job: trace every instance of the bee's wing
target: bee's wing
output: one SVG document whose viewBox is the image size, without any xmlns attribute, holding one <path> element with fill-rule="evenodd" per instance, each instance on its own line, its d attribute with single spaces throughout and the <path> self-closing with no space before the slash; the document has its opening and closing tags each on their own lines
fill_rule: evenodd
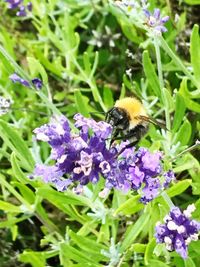
<svg viewBox="0 0 200 267">
<path fill-rule="evenodd" d="M 168 131 L 170 131 L 165 127 L 167 126 L 163 123 L 159 122 L 156 120 L 154 118 L 140 115 L 136 118 L 139 118 L 140 120 L 148 122 L 158 126 Z"/>
</svg>

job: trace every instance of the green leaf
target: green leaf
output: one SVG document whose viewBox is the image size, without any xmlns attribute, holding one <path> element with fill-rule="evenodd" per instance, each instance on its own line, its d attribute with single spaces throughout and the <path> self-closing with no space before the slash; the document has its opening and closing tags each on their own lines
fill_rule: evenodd
<svg viewBox="0 0 200 267">
<path fill-rule="evenodd" d="M 28 60 L 29 67 L 31 74 L 32 78 L 36 77 L 39 73 L 41 75 L 43 83 L 46 84 L 48 83 L 48 77 L 46 72 L 44 68 L 38 60 L 32 57 L 27 57 L 27 62 Z"/>
<path fill-rule="evenodd" d="M 174 118 L 173 121 L 173 127 L 172 125 L 173 132 L 176 132 L 181 124 L 182 121 L 185 113 L 185 109 L 186 109 L 184 98 L 180 95 L 182 94 L 177 93 L 176 95 L 175 112 Z"/>
<path fill-rule="evenodd" d="M 113 107 L 114 103 L 113 95 L 112 91 L 109 87 L 105 86 L 104 85 L 103 92 L 103 100 L 106 107 L 109 108 Z"/>
<path fill-rule="evenodd" d="M 32 265 L 34 267 L 45 267 L 46 265 L 46 260 L 43 252 L 37 252 L 25 250 L 22 254 L 19 255 L 19 260 L 24 263 L 28 263 Z"/>
<path fill-rule="evenodd" d="M 172 198 L 173 197 L 179 195 L 185 191 L 192 183 L 192 180 L 188 179 L 185 180 L 181 181 L 180 181 L 172 186 L 172 187 L 166 190 L 167 195 Z M 165 202 L 161 196 L 158 197 L 154 200 L 155 202 L 165 204 Z"/>
<path fill-rule="evenodd" d="M 110 10 L 112 14 L 116 17 L 120 24 L 123 32 L 126 37 L 133 42 L 138 44 L 142 43 L 143 40 L 137 32 L 136 28 L 133 24 L 126 16 L 120 9 L 113 5 L 110 5 Z"/>
<path fill-rule="evenodd" d="M 169 267 L 169 265 L 164 263 L 165 262 L 162 262 L 158 260 L 150 260 L 148 265 L 146 266 L 151 267 Z"/>
<path fill-rule="evenodd" d="M 18 182 L 12 182 L 12 184 L 18 188 L 21 194 L 25 200 L 31 204 L 33 204 L 35 200 L 35 195 L 31 189 L 30 189 L 25 185 Z"/>
<path fill-rule="evenodd" d="M 83 60 L 85 71 L 85 72 L 87 75 L 88 77 L 90 75 L 91 71 L 91 65 L 89 56 L 87 52 L 84 52 L 83 56 Z"/>
<path fill-rule="evenodd" d="M 142 42 L 142 38 L 138 35 L 137 31 L 133 24 L 129 22 L 122 19 L 119 19 L 120 24 L 123 32 L 124 34 L 128 39 L 134 43 L 140 44 L 138 43 Z"/>
<path fill-rule="evenodd" d="M 200 4 L 200 0 L 184 0 L 184 2 L 190 5 L 199 5 Z"/>
<path fill-rule="evenodd" d="M 16 206 L 7 202 L 3 201 L 0 200 L 0 210 L 6 211 L 6 212 L 21 213 L 22 211 L 21 207 L 20 206 Z"/>
<path fill-rule="evenodd" d="M 18 160 L 17 160 L 15 152 L 14 151 L 11 155 L 11 162 L 13 174 L 17 179 L 20 183 L 24 184 L 31 181 L 29 181 L 29 180 L 21 169 L 19 165 Z"/>
<path fill-rule="evenodd" d="M 192 185 L 192 191 L 194 195 L 200 195 L 200 183 L 197 183 L 193 182 Z"/>
<path fill-rule="evenodd" d="M 46 199 L 56 204 L 57 202 L 58 206 L 60 203 L 62 207 L 63 205 L 67 204 L 83 206 L 87 206 L 92 207 L 93 205 L 93 203 L 87 198 L 83 196 L 70 192 L 69 190 L 64 193 L 62 191 L 62 193 L 48 187 L 43 186 L 42 188 L 38 188 L 37 191 L 37 195 L 41 196 Z"/>
<path fill-rule="evenodd" d="M 149 223 L 150 215 L 149 213 L 143 213 L 136 222 L 131 225 L 126 231 L 124 239 L 122 242 L 122 244 L 120 250 L 121 253 L 125 251 L 134 241 L 140 233 L 147 225 Z"/>
<path fill-rule="evenodd" d="M 140 198 L 140 196 L 138 195 L 136 196 L 134 196 L 130 198 L 119 206 L 119 207 L 115 212 L 115 214 L 117 214 L 121 212 L 123 214 L 128 215 L 133 214 L 139 211 L 140 210 L 144 209 L 144 204 L 143 204 L 138 201 Z"/>
<path fill-rule="evenodd" d="M 18 225 L 14 225 L 10 227 L 10 228 L 12 235 L 12 241 L 15 241 L 18 236 Z"/>
<path fill-rule="evenodd" d="M 200 68 L 199 64 L 200 60 L 200 42 L 199 31 L 199 27 L 198 25 L 194 25 L 191 36 L 190 45 L 191 65 L 192 64 L 194 74 L 195 78 L 199 81 L 200 84 Z"/>
<path fill-rule="evenodd" d="M 188 104 L 186 104 L 188 109 L 189 109 L 195 112 L 200 113 L 200 104 L 195 101 L 194 101 L 190 99 L 184 99 L 188 102 L 185 102 Z"/>
<path fill-rule="evenodd" d="M 80 90 L 75 90 L 74 93 L 76 106 L 79 113 L 80 112 L 83 116 L 88 117 L 89 117 L 89 115 L 88 108 L 86 103 L 87 103 L 81 93 Z"/>
<path fill-rule="evenodd" d="M 137 253 L 145 253 L 146 248 L 146 244 L 135 243 L 135 245 L 134 243 L 131 247 L 131 251 L 132 250 Z"/>
<path fill-rule="evenodd" d="M 35 50 L 36 55 L 40 62 L 44 65 L 47 70 L 48 70 L 53 74 L 57 75 L 58 77 L 62 77 L 62 74 L 65 70 L 63 66 L 62 68 L 61 62 L 59 65 L 58 62 L 55 62 L 56 60 L 58 61 L 58 59 L 54 60 L 54 62 L 51 62 L 46 58 L 42 51 L 41 52 L 39 48 Z"/>
<path fill-rule="evenodd" d="M 186 170 L 190 172 L 191 172 L 191 169 L 199 171 L 199 167 L 191 154 L 188 153 L 184 155 L 179 159 L 177 159 L 177 166 L 173 169 L 175 173 L 179 173 L 184 171 Z"/>
<path fill-rule="evenodd" d="M 14 151 L 18 158 L 20 159 L 21 163 L 25 169 L 31 172 L 33 170 L 34 166 L 34 161 L 32 156 L 25 142 L 13 128 L 9 124 L 2 120 L 0 120 L 0 125 L 1 137 L 11 150 Z"/>
<path fill-rule="evenodd" d="M 154 249 L 156 245 L 156 241 L 155 238 L 152 238 L 150 242 L 147 244 L 145 252 L 144 259 L 145 265 L 149 265 L 148 264 L 151 259 L 152 258 Z"/>
<path fill-rule="evenodd" d="M 85 222 L 85 223 L 80 229 L 77 233 L 78 235 L 85 236 L 89 234 L 91 232 L 95 231 L 96 228 L 98 224 L 96 221 L 87 221 L 89 222 Z"/>
<path fill-rule="evenodd" d="M 163 90 L 163 94 L 162 98 L 163 104 L 168 111 L 173 110 L 174 108 L 173 100 L 170 91 L 165 88 L 161 89 Z"/>
<path fill-rule="evenodd" d="M 90 264 L 91 267 L 99 267 L 103 266 L 101 265 L 96 262 L 94 257 L 91 257 L 91 255 L 87 254 L 86 253 L 74 248 L 72 246 L 65 243 L 61 243 L 60 245 L 60 249 L 65 251 L 66 253 L 67 251 L 67 258 L 75 261 L 75 262 L 83 264 L 84 267 L 86 263 L 87 264 Z"/>
<path fill-rule="evenodd" d="M 107 258 L 103 255 L 101 254 L 101 250 L 104 249 L 104 250 L 108 250 L 109 249 L 105 246 L 101 244 L 97 243 L 97 241 L 95 241 L 89 238 L 78 235 L 72 231 L 71 232 L 70 230 L 69 235 L 71 238 L 76 244 L 79 247 L 83 250 L 92 255 L 98 262 L 102 260 L 106 260 Z"/>
<path fill-rule="evenodd" d="M 68 256 L 68 247 L 64 244 L 62 245 L 61 243 L 59 253 L 60 263 L 61 263 L 63 267 L 69 267 L 74 266 L 70 260 Z"/>
<path fill-rule="evenodd" d="M 70 192 L 69 189 L 67 192 L 63 193 L 58 192 L 48 187 L 44 187 L 37 189 L 36 194 L 37 192 L 37 195 L 42 197 L 46 199 L 59 209 L 70 216 L 75 220 L 76 220 L 82 224 L 84 224 L 86 220 L 85 219 L 85 218 L 78 213 L 75 208 L 71 207 L 71 205 L 86 206 L 93 207 L 92 202 L 88 199 L 82 196 L 80 196 Z"/>
<path fill-rule="evenodd" d="M 180 142 L 182 146 L 187 145 L 190 139 L 192 133 L 192 129 L 191 124 L 188 120 L 185 120 L 183 124 L 181 126 L 178 132 L 174 142 L 175 144 L 179 142 Z"/>
<path fill-rule="evenodd" d="M 193 262 L 192 258 L 189 257 L 184 261 L 185 267 L 196 267 L 196 265 L 194 261 Z"/>
<path fill-rule="evenodd" d="M 200 97 L 200 93 L 194 95 L 194 92 L 188 90 L 187 83 L 187 78 L 184 78 L 181 83 L 180 87 L 179 92 L 183 97 L 184 98 L 186 107 L 191 110 L 195 112 L 196 112 L 200 113 L 200 104 L 192 100 L 191 98 L 198 98 Z"/>
<path fill-rule="evenodd" d="M 148 51 L 144 51 L 143 54 L 143 65 L 145 74 L 149 83 L 151 87 L 151 88 L 156 96 L 160 98 L 161 97 L 161 93 L 160 89 L 159 80 L 154 67 L 149 56 L 149 55 Z"/>
<path fill-rule="evenodd" d="M 192 183 L 192 180 L 188 179 L 185 180 L 181 181 L 180 181 L 167 190 L 167 194 L 171 197 L 173 197 L 180 194 L 186 190 Z"/>
</svg>

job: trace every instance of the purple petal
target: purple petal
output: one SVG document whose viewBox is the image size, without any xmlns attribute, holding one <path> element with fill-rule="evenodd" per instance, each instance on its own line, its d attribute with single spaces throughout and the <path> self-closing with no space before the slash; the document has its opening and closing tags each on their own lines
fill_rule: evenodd
<svg viewBox="0 0 200 267">
<path fill-rule="evenodd" d="M 151 14 L 150 11 L 149 11 L 146 9 L 143 10 L 145 16 L 148 18 L 150 18 Z"/>
<path fill-rule="evenodd" d="M 164 16 L 166 17 L 161 18 L 161 22 L 164 23 L 165 23 L 169 20 L 169 16 Z"/>
<path fill-rule="evenodd" d="M 160 9 L 156 8 L 154 10 L 153 17 L 157 20 L 161 19 L 160 18 Z"/>
<path fill-rule="evenodd" d="M 33 79 L 32 80 L 33 85 L 37 88 L 35 89 L 38 89 L 40 90 L 41 89 L 43 85 L 42 81 L 38 78 L 35 78 Z"/>
</svg>

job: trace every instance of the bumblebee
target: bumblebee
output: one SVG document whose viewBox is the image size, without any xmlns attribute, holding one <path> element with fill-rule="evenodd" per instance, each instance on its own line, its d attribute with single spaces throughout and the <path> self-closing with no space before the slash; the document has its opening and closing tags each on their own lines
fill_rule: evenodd
<svg viewBox="0 0 200 267">
<path fill-rule="evenodd" d="M 106 113 L 105 121 L 113 127 L 113 131 L 111 139 L 111 145 L 116 140 L 128 140 L 131 142 L 125 148 L 131 147 L 137 144 L 143 136 L 147 133 L 149 126 L 150 122 L 157 125 L 159 124 L 158 122 L 148 116 L 146 111 L 142 103 L 137 99 L 133 97 L 127 97 L 116 101 L 115 105 Z"/>
</svg>

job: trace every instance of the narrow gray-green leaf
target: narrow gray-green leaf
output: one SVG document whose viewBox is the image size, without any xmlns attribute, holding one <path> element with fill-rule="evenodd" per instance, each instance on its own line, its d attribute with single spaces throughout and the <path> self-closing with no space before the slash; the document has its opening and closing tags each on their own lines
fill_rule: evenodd
<svg viewBox="0 0 200 267">
<path fill-rule="evenodd" d="M 124 241 L 123 239 L 121 247 L 120 249 L 121 253 L 125 251 L 134 241 L 140 233 L 147 225 L 149 221 L 150 217 L 150 214 L 148 213 L 143 213 L 134 224 L 134 221 L 133 223 L 127 230 L 125 234 Z"/>
<path fill-rule="evenodd" d="M 200 40 L 199 31 L 199 27 L 198 25 L 194 25 L 191 36 L 190 45 L 191 65 L 192 64 L 194 74 L 195 78 L 199 81 L 200 84 Z"/>
<path fill-rule="evenodd" d="M 32 171 L 34 167 L 34 161 L 30 151 L 29 150 L 26 144 L 26 143 L 20 136 L 14 128 L 4 121 L 2 120 L 0 120 L 0 125 L 1 137 L 11 150 L 15 152 L 15 153 L 21 161 L 21 164 L 22 162 L 24 168 L 29 171 Z"/>
<path fill-rule="evenodd" d="M 144 51 L 143 54 L 143 65 L 145 74 L 150 85 L 154 93 L 157 97 L 161 97 L 161 93 L 160 89 L 159 80 L 154 67 L 149 56 L 149 55 L 148 51 Z"/>
<path fill-rule="evenodd" d="M 175 113 L 173 121 L 173 126 L 172 128 L 174 132 L 176 132 L 181 124 L 182 121 L 184 116 L 186 107 L 185 104 L 184 98 L 183 98 L 178 92 L 176 96 Z"/>
<path fill-rule="evenodd" d="M 84 99 L 84 98 L 81 93 L 80 90 L 75 90 L 74 94 L 75 98 L 76 107 L 78 111 L 79 112 L 86 117 L 89 117 L 89 114 L 87 105 L 85 100 Z"/>
</svg>

